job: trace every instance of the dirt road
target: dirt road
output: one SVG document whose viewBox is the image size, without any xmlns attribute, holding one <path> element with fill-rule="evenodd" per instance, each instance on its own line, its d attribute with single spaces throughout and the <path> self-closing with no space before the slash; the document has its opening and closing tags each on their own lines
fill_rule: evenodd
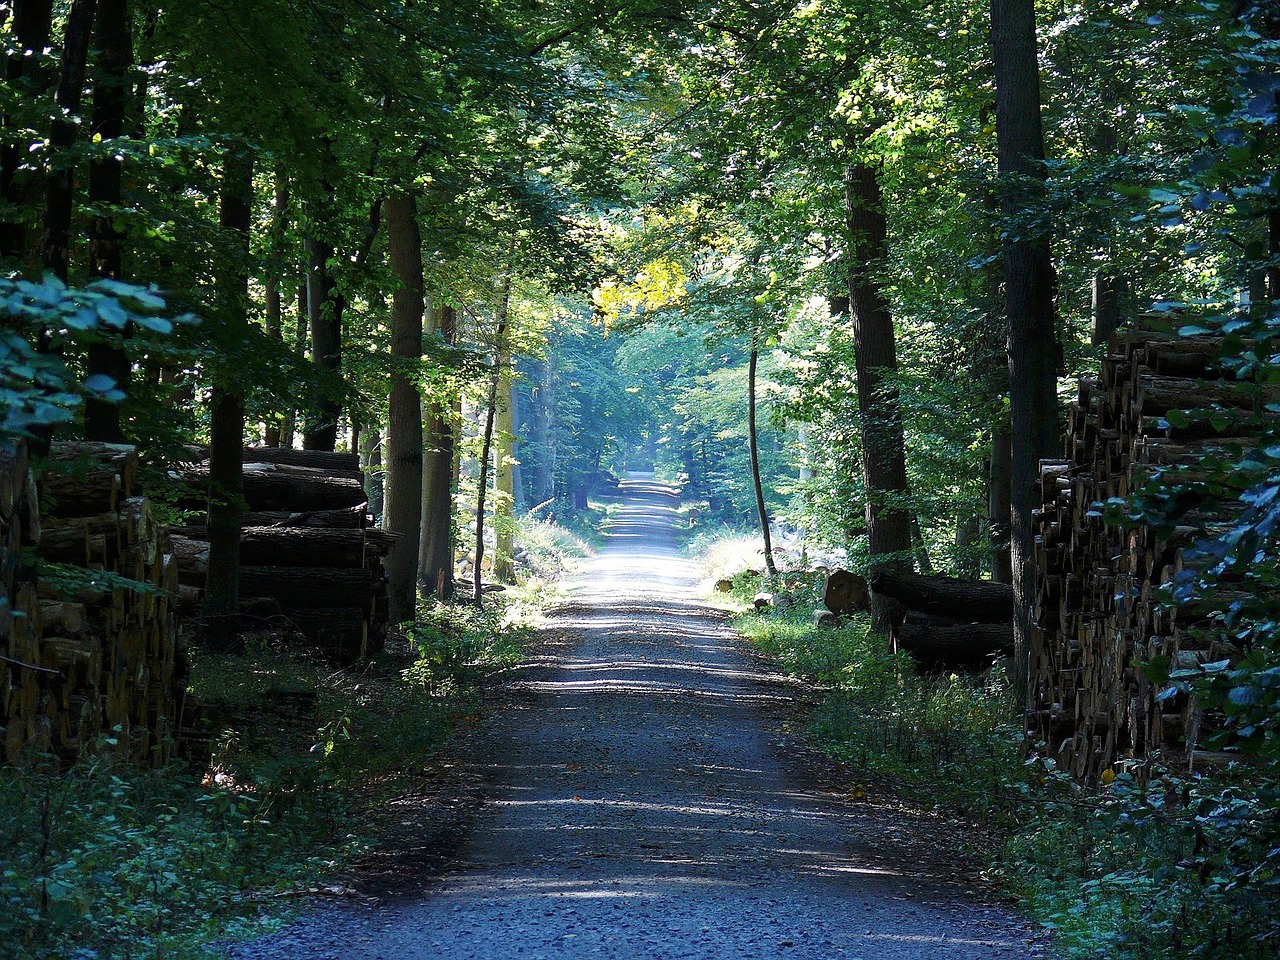
<svg viewBox="0 0 1280 960">
<path fill-rule="evenodd" d="M 463 764 L 491 799 L 469 815 L 469 838 L 457 850 L 457 862 L 436 877 L 423 878 L 406 854 L 402 895 L 373 904 L 320 907 L 274 938 L 235 950 L 241 960 L 415 958 L 820 958 L 989 960 L 1046 956 L 1023 922 L 958 880 L 954 851 L 938 849 L 937 832 L 899 812 L 838 799 L 812 782 L 778 743 L 778 704 L 791 696 L 785 681 L 745 656 L 723 622 L 697 599 L 694 568 L 676 551 L 673 527 L 677 502 L 666 488 L 635 479 L 622 485 L 623 507 L 610 528 L 608 546 L 582 571 L 550 629 L 571 639 L 550 662 L 529 666 L 504 708 L 470 744 Z"/>
</svg>

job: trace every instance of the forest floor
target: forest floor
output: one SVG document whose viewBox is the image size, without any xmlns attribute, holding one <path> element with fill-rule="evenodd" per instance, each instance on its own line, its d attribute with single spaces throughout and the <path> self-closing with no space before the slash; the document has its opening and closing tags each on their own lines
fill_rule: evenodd
<svg viewBox="0 0 1280 960">
<path fill-rule="evenodd" d="M 348 896 L 316 902 L 282 932 L 229 950 L 237 960 L 420 958 L 821 958 L 985 960 L 1048 957 L 1047 943 L 974 879 L 952 825 L 894 804 L 856 800 L 824 776 L 821 759 L 784 731 L 805 692 L 747 651 L 717 612 L 698 599 L 696 569 L 676 549 L 676 493 L 649 480 L 625 481 L 604 549 L 568 584 L 569 599 L 553 614 L 534 657 L 492 693 L 485 720 L 470 727 L 412 794 L 396 799 L 383 843 L 349 881 Z"/>
</svg>

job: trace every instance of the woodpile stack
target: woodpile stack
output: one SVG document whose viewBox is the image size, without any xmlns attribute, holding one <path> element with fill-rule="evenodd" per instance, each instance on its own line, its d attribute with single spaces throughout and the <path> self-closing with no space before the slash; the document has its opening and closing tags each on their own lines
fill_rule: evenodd
<svg viewBox="0 0 1280 960">
<path fill-rule="evenodd" d="M 1220 518 L 1202 509 L 1188 511 L 1175 529 L 1162 533 L 1149 526 L 1131 530 L 1105 523 L 1097 503 L 1136 492 L 1160 468 L 1193 466 L 1216 448 L 1249 441 L 1232 439 L 1257 402 L 1256 387 L 1222 381 L 1216 364 L 1221 345 L 1217 339 L 1134 330 L 1115 337 L 1098 379 L 1083 380 L 1071 408 L 1065 460 L 1041 462 L 1042 509 L 1036 513 L 1037 592 L 1032 636 L 1033 728 L 1063 767 L 1082 779 L 1094 779 L 1118 761 L 1143 760 L 1158 750 L 1167 760 L 1182 755 L 1193 766 L 1213 759 L 1195 749 L 1208 731 L 1205 714 L 1189 696 L 1158 700 L 1162 685 L 1147 674 L 1238 656 L 1240 651 L 1194 628 L 1205 623 L 1209 611 L 1200 605 L 1171 610 L 1159 607 L 1158 591 L 1183 565 L 1182 549 L 1211 531 Z M 1214 414 L 1178 414 L 1218 407 Z"/>
<path fill-rule="evenodd" d="M 245 499 L 248 507 L 241 538 L 241 611 L 264 621 L 266 626 L 297 637 L 340 662 L 351 662 L 377 652 L 385 639 L 388 622 L 387 591 L 384 562 L 396 536 L 368 525 L 367 501 L 357 455 L 257 447 L 244 450 Z M 175 528 L 173 539 L 185 608 L 197 614 L 207 572 L 208 544 L 204 525 Z M 182 470 L 196 503 L 207 482 L 207 466 L 202 463 Z"/>
<path fill-rule="evenodd" d="M 136 495 L 138 456 L 131 446 L 99 443 L 55 443 L 40 485 L 34 482 L 24 444 L 9 445 L 0 454 L 0 522 L 3 526 L 0 621 L 0 711 L 4 760 L 15 763 L 28 749 L 70 760 L 104 734 L 112 737 L 121 753 L 156 764 L 166 758 L 178 722 L 186 679 L 185 658 L 180 654 L 175 619 L 177 569 L 164 528 L 155 522 L 146 499 Z M 103 577 L 114 574 L 139 583 L 142 590 Z"/>
<path fill-rule="evenodd" d="M 898 610 L 891 622 L 891 640 L 896 649 L 910 653 L 923 670 L 930 671 L 989 667 L 995 658 L 1011 654 L 1013 649 L 1013 594 L 1010 585 L 985 581 L 921 575 L 906 571 L 883 570 L 873 573 L 870 584 L 875 595 L 897 601 Z"/>
</svg>

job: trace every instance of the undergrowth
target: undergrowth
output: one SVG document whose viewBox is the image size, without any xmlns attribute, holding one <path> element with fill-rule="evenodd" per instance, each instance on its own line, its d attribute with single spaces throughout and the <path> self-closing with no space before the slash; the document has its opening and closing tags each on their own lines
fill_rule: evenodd
<svg viewBox="0 0 1280 960">
<path fill-rule="evenodd" d="M 86 960 L 90 958 L 208 958 L 207 944 L 258 933 L 279 920 L 292 894 L 318 885 L 369 848 L 379 820 L 379 802 L 400 792 L 458 725 L 475 717 L 479 683 L 519 661 L 526 630 L 497 600 L 482 610 L 436 604 L 426 608 L 402 645 L 371 662 L 343 669 L 259 641 L 243 653 L 196 656 L 190 703 L 201 703 L 210 738 L 208 753 L 199 760 L 150 771 L 111 762 L 104 751 L 86 756 L 66 771 L 36 757 L 27 766 L 0 769 L 0 954 L 19 960 Z"/>
<path fill-rule="evenodd" d="M 1125 773 L 1083 786 L 1019 743 L 1014 698 L 1007 677 L 998 666 L 982 674 L 918 675 L 906 655 L 891 656 L 864 616 L 851 618 L 835 627 L 814 627 L 811 612 L 820 604 L 821 576 L 786 573 L 771 585 L 750 572 L 738 572 L 727 598 L 740 632 L 793 675 L 809 680 L 821 693 L 810 720 L 814 740 L 864 782 L 868 793 L 889 792 L 984 828 L 996 840 L 977 852 L 989 858 L 987 875 L 1054 934 L 1054 951 L 1064 960 L 1106 957 L 1116 960 L 1258 960 L 1280 956 L 1280 785 L 1268 772 L 1233 769 L 1209 780 L 1153 767 L 1135 777 Z M 751 598 L 765 588 L 787 600 L 762 614 L 751 608 Z"/>
</svg>

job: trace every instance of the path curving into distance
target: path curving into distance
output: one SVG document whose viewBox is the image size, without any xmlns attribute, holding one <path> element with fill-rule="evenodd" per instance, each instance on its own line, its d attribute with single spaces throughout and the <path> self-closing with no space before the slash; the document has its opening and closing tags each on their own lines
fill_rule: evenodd
<svg viewBox="0 0 1280 960">
<path fill-rule="evenodd" d="M 621 507 L 609 529 L 607 547 L 582 569 L 548 629 L 567 639 L 552 656 L 523 670 L 485 730 L 469 741 L 456 763 L 489 800 L 448 829 L 459 834 L 453 859 L 437 876 L 425 876 L 410 852 L 399 869 L 392 849 L 390 872 L 399 895 L 364 904 L 320 906 L 274 937 L 233 950 L 238 960 L 440 960 L 528 958 L 725 958 L 997 960 L 1048 956 L 1026 924 L 955 877 L 954 851 L 939 850 L 937 825 L 921 832 L 908 814 L 842 800 L 811 784 L 779 743 L 778 710 L 794 695 L 785 680 L 746 656 L 718 614 L 698 600 L 695 567 L 678 554 L 674 529 L 678 501 L 672 490 L 635 475 L 620 487 Z"/>
</svg>

